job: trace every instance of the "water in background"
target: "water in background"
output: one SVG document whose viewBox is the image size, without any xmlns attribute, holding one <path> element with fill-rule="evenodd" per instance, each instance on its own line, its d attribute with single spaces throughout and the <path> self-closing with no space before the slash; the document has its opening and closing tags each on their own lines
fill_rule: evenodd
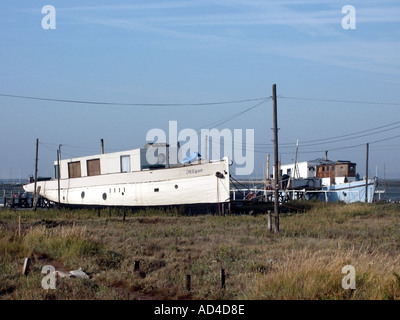
<svg viewBox="0 0 400 320">
<path fill-rule="evenodd" d="M 380 195 L 380 199 L 385 201 L 392 202 L 400 202 L 400 180 L 389 179 L 385 181 L 379 179 L 378 190 L 385 190 L 385 193 Z M 8 179 L 4 180 L 0 180 L 0 206 L 4 205 L 4 193 L 8 199 L 10 197 L 14 194 L 18 194 L 22 195 L 24 192 L 22 184 L 28 183 L 28 180 L 24 181 L 17 181 Z M 254 184 L 247 184 L 246 182 L 247 187 L 251 188 L 255 186 Z M 378 195 L 376 195 L 374 199 L 378 200 Z M 263 186 L 257 183 L 256 185 L 261 187 Z M 244 184 L 241 185 L 244 187 Z"/>
<path fill-rule="evenodd" d="M 386 183 L 383 181 L 379 183 L 378 189 L 381 190 L 385 190 L 385 193 L 381 195 L 381 199 L 386 201 L 393 202 L 400 202 L 400 180 L 387 180 Z"/>
</svg>

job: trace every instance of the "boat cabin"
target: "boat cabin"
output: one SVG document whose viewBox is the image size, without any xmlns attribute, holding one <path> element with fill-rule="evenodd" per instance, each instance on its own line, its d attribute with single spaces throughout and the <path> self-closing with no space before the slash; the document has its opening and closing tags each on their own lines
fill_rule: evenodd
<svg viewBox="0 0 400 320">
<path fill-rule="evenodd" d="M 320 180 L 321 186 L 326 186 L 354 181 L 358 180 L 356 169 L 356 163 L 348 161 L 340 160 L 334 162 L 327 159 L 319 159 L 311 161 L 305 161 L 291 164 L 281 165 L 279 171 L 281 180 L 289 182 L 289 178 L 294 181 L 292 187 L 295 188 L 295 180 L 302 180 L 307 179 L 313 181 L 315 186 L 316 180 Z"/>
<path fill-rule="evenodd" d="M 317 177 L 322 179 L 322 185 L 330 185 L 335 184 L 344 183 L 356 180 L 356 164 L 352 162 L 348 161 L 338 160 L 337 162 L 325 161 L 321 163 L 321 164 L 317 166 Z"/>
<path fill-rule="evenodd" d="M 172 167 L 180 165 L 178 158 L 178 147 L 170 147 L 166 144 L 148 144 L 143 148 L 111 153 L 93 155 L 60 160 L 54 161 L 55 175 L 55 179 L 58 179 L 58 173 L 60 173 L 60 179 L 77 178 L 82 177 L 120 173 L 124 173 L 147 170 L 151 170 Z"/>
</svg>

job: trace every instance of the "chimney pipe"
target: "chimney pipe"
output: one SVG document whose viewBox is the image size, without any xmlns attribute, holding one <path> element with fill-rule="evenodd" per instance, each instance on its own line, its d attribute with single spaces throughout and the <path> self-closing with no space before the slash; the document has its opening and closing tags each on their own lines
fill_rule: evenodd
<svg viewBox="0 0 400 320">
<path fill-rule="evenodd" d="M 101 154 L 104 154 L 104 140 L 102 139 L 100 140 L 101 144 Z"/>
</svg>

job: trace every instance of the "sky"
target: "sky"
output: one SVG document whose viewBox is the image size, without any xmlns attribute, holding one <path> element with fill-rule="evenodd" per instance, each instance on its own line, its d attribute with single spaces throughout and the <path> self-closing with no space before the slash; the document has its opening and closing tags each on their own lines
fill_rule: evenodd
<svg viewBox="0 0 400 320">
<path fill-rule="evenodd" d="M 251 171 L 238 178 L 264 177 L 267 154 L 273 155 L 273 119 L 272 86 L 276 84 L 277 94 L 279 158 L 283 164 L 293 162 L 296 156 L 299 161 L 324 158 L 327 150 L 329 160 L 349 160 L 357 163 L 357 170 L 361 177 L 366 174 L 366 145 L 369 144 L 369 176 L 377 175 L 381 178 L 400 179 L 400 5 L 399 1 L 371 0 L 275 0 L 213 0 L 191 1 L 184 0 L 108 1 L 1 1 L 0 9 L 0 178 L 24 179 L 35 172 L 35 142 L 39 139 L 39 176 L 53 176 L 53 164 L 60 144 L 63 159 L 100 153 L 100 139 L 104 139 L 105 152 L 128 150 L 143 147 L 148 133 L 155 129 L 162 129 L 169 140 L 171 122 L 176 124 L 177 133 L 198 132 L 203 129 L 229 130 L 234 140 L 209 143 L 210 156 L 220 147 L 230 148 L 234 164 L 242 150 Z M 203 152 L 205 143 L 199 134 L 199 151 Z M 55 11 L 46 10 L 49 4 Z"/>
</svg>

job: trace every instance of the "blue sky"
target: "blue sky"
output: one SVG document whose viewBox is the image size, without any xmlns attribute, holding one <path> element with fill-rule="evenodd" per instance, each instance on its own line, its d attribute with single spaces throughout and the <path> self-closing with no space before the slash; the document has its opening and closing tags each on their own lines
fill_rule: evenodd
<svg viewBox="0 0 400 320">
<path fill-rule="evenodd" d="M 399 159 L 400 147 L 400 4 L 396 1 L 337 1 L 309 0 L 261 1 L 255 0 L 147 1 L 5 1 L 0 3 L 0 135 L 0 177 L 24 178 L 34 173 L 35 141 L 39 137 L 39 176 L 52 175 L 57 146 L 62 143 L 63 158 L 100 152 L 100 139 L 104 139 L 106 152 L 142 147 L 146 142 L 146 133 L 153 128 L 160 128 L 168 132 L 169 121 L 178 121 L 178 131 L 187 128 L 212 128 L 216 124 L 223 122 L 217 129 L 255 129 L 255 168 L 252 176 L 263 176 L 267 153 L 273 155 L 272 138 L 272 104 L 270 100 L 256 107 L 260 99 L 271 97 L 273 84 L 277 84 L 280 156 L 283 163 L 291 162 L 295 155 L 297 138 L 299 142 L 299 161 L 323 157 L 326 149 L 331 160 L 354 160 L 362 177 L 365 173 L 365 144 L 370 142 L 369 175 L 384 175 L 388 178 L 400 178 Z M 42 8 L 51 4 L 56 10 L 56 30 L 42 29 Z M 356 11 L 356 29 L 343 29 L 341 20 L 347 16 L 341 10 L 346 5 L 352 5 Z M 107 102 L 111 105 L 64 102 L 18 98 L 6 95 L 92 102 Z M 196 104 L 250 100 L 236 103 L 192 105 Z M 252 109 L 226 122 L 230 117 L 248 109 Z M 163 104 L 163 106 L 133 105 L 129 104 Z"/>
</svg>

